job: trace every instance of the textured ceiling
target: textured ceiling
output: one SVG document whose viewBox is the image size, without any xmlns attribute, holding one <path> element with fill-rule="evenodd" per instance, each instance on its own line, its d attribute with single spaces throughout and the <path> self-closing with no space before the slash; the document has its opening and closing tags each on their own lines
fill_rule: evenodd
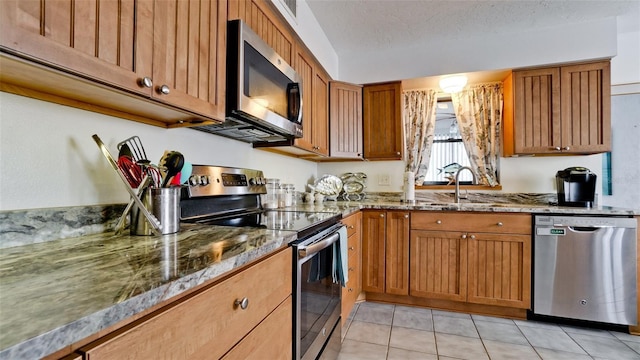
<svg viewBox="0 0 640 360">
<path fill-rule="evenodd" d="M 427 44 L 435 39 L 457 39 L 479 33 L 523 32 L 534 29 L 547 28 L 569 23 L 577 23 L 614 16 L 630 14 L 640 14 L 640 1 L 556 0 L 552 1 L 506 0 L 499 1 L 479 0 L 472 1 L 466 0 L 305 0 L 340 58 L 361 52 L 370 52 L 378 49 L 403 48 L 420 43 Z"/>
</svg>

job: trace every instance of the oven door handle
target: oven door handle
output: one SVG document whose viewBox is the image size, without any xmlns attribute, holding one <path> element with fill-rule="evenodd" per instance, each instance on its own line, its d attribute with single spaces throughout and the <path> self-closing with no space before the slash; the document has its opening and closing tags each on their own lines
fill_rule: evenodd
<svg viewBox="0 0 640 360">
<path fill-rule="evenodd" d="M 298 252 L 299 258 L 304 258 L 313 255 L 330 246 L 339 240 L 340 236 L 338 232 L 336 232 L 331 235 L 319 241 L 314 243 L 309 246 L 299 247 Z"/>
</svg>

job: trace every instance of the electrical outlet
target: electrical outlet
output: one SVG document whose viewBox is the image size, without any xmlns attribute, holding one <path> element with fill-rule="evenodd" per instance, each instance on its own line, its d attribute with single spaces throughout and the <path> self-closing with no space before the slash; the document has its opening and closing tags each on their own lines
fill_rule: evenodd
<svg viewBox="0 0 640 360">
<path fill-rule="evenodd" d="M 382 174 L 378 176 L 378 185 L 383 186 L 389 186 L 390 184 L 390 179 L 388 174 Z"/>
</svg>

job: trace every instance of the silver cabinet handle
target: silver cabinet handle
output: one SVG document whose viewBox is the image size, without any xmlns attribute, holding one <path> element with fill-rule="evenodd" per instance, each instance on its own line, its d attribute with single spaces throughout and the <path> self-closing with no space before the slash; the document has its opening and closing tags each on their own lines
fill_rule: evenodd
<svg viewBox="0 0 640 360">
<path fill-rule="evenodd" d="M 500 227 L 504 225 L 503 224 L 502 222 L 498 222 L 496 225 Z"/>
<path fill-rule="evenodd" d="M 244 298 L 235 300 L 234 304 L 237 308 L 238 306 L 243 310 L 245 310 L 248 306 L 249 302 L 248 298 L 244 297 Z"/>
<path fill-rule="evenodd" d="M 162 94 L 166 95 L 170 94 L 170 90 L 169 86 L 166 85 L 162 85 L 162 86 L 158 88 L 158 92 Z"/>
<path fill-rule="evenodd" d="M 150 88 L 153 86 L 153 83 L 151 78 L 149 77 L 144 77 L 141 79 L 139 79 L 139 84 L 141 87 Z"/>
<path fill-rule="evenodd" d="M 442 224 L 442 221 L 440 220 L 436 220 L 436 224 Z"/>
</svg>

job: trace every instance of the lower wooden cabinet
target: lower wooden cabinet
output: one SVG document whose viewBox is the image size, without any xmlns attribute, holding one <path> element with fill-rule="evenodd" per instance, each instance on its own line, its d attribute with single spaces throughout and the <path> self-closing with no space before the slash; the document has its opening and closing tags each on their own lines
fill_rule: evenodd
<svg viewBox="0 0 640 360">
<path fill-rule="evenodd" d="M 413 212 L 411 222 L 411 265 L 410 276 L 411 280 L 410 291 L 411 296 L 524 309 L 531 309 L 531 216 L 527 214 L 474 214 L 423 212 Z"/>
<path fill-rule="evenodd" d="M 362 245 L 363 291 L 399 295 L 409 295 L 409 211 L 363 211 L 363 236 Z"/>
<path fill-rule="evenodd" d="M 87 359 L 95 360 L 110 359 L 151 359 L 155 358 L 178 359 L 218 359 L 225 355 L 229 358 L 263 357 L 267 354 L 278 354 L 267 358 L 291 358 L 292 344 L 292 310 L 291 306 L 292 286 L 292 250 L 288 248 L 213 286 L 168 306 L 156 315 L 133 324 L 106 336 L 82 348 L 81 351 Z M 268 344 L 261 344 L 259 339 L 268 339 Z"/>
<path fill-rule="evenodd" d="M 343 326 L 352 310 L 354 305 L 362 290 L 361 273 L 361 235 L 362 213 L 358 212 L 345 218 L 341 221 L 347 227 L 348 245 L 348 280 L 345 287 L 342 288 L 341 313 Z"/>
</svg>

